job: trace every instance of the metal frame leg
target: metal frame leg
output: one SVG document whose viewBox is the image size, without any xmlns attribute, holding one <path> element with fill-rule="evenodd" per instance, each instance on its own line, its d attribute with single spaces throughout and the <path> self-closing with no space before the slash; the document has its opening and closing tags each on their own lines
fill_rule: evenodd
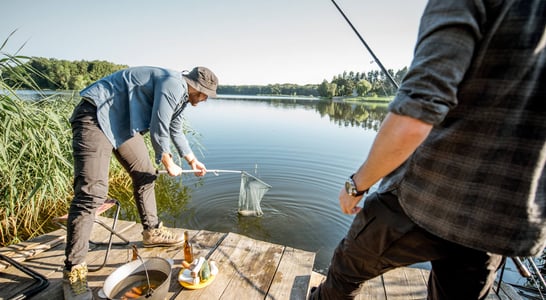
<svg viewBox="0 0 546 300">
<path fill-rule="evenodd" d="M 103 268 L 107 262 L 112 245 L 127 245 L 131 242 L 117 232 L 115 230 L 120 210 L 120 204 L 118 200 L 112 199 L 116 207 L 115 215 L 113 221 L 112 226 L 109 226 L 99 219 L 95 219 L 95 223 L 97 223 L 110 232 L 108 243 L 97 242 L 89 241 L 96 245 L 107 245 L 107 249 L 105 254 L 105 258 L 100 266 L 93 268 L 88 268 L 88 272 L 94 272 L 99 270 Z M 113 237 L 114 235 L 124 241 L 122 242 L 113 243 Z"/>
<path fill-rule="evenodd" d="M 117 199 L 108 199 L 105 208 L 99 208 L 96 214 L 94 222 L 95 223 L 101 226 L 110 232 L 110 234 L 108 242 L 97 242 L 90 240 L 89 243 L 96 245 L 107 245 L 107 249 L 106 251 L 105 258 L 101 265 L 95 268 L 88 268 L 88 272 L 94 272 L 102 269 L 105 265 L 109 256 L 110 251 L 112 245 L 119 245 L 121 246 L 130 244 L 130 241 L 115 230 L 117 223 L 121 206 Z M 110 226 L 99 219 L 97 217 L 112 207 L 109 203 L 113 203 L 116 207 L 115 215 L 114 216 L 112 226 Z M 66 230 L 68 228 L 62 223 L 67 221 L 68 215 L 60 217 L 52 220 L 62 228 Z M 121 242 L 113 242 L 113 237 L 115 235 L 123 241 Z"/>
<path fill-rule="evenodd" d="M 536 265 L 532 257 L 510 257 L 518 270 L 520 275 L 533 283 L 537 289 L 537 291 L 540 295 L 541 299 L 545 299 L 543 293 L 542 289 L 546 289 L 546 282 L 542 274 Z M 496 292 L 498 296 L 501 287 L 500 286 L 502 282 L 505 266 L 503 266 L 500 276 L 498 287 Z M 526 263 L 531 267 L 532 271 L 527 267 Z"/>
<path fill-rule="evenodd" d="M 0 260 L 4 260 L 19 270 L 32 277 L 36 282 L 36 283 L 25 290 L 21 292 L 15 296 L 8 299 L 15 299 L 19 300 L 26 299 L 30 298 L 35 295 L 49 286 L 49 281 L 46 277 L 39 273 L 29 268 L 14 260 L 7 256 L 0 254 Z"/>
</svg>

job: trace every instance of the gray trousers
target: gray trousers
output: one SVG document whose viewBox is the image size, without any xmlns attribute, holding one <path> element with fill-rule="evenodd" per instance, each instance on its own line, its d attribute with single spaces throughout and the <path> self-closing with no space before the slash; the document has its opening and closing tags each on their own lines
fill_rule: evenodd
<svg viewBox="0 0 546 300">
<path fill-rule="evenodd" d="M 74 197 L 70 206 L 67 227 L 67 239 L 65 268 L 69 270 L 74 265 L 83 263 L 89 248 L 89 241 L 94 222 L 96 209 L 103 204 L 107 197 L 110 159 L 113 153 L 122 166 L 128 171 L 132 180 L 134 197 L 141 221 L 144 228 L 156 227 L 158 223 L 154 186 L 154 182 L 157 177 L 146 146 L 142 136 L 138 134 L 121 145 L 118 149 L 114 148 L 100 128 L 97 118 L 96 107 L 89 102 L 82 100 L 75 109 L 70 120 L 72 126 L 73 138 L 74 176 Z"/>
<path fill-rule="evenodd" d="M 424 230 L 411 221 L 401 208 L 396 195 L 373 193 L 365 200 L 363 209 L 357 214 L 346 236 L 336 248 L 325 281 L 310 295 L 310 299 L 354 299 L 352 295 L 360 286 L 364 282 L 395 268 L 421 262 L 430 261 L 432 266 L 428 284 L 428 299 L 485 299 L 494 282 L 497 270 L 503 262 L 502 256 L 472 249 L 442 239 Z"/>
</svg>

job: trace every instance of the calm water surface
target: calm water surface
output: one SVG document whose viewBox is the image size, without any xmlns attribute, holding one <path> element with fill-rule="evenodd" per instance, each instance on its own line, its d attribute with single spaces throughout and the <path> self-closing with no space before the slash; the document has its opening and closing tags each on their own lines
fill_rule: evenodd
<svg viewBox="0 0 546 300">
<path fill-rule="evenodd" d="M 347 231 L 353 217 L 340 212 L 337 196 L 346 178 L 358 168 L 364 159 L 376 133 L 374 129 L 385 114 L 385 107 L 309 102 L 305 104 L 265 101 L 227 100 L 215 99 L 186 109 L 185 114 L 189 123 L 200 135 L 195 141 L 203 146 L 201 154 L 197 145 L 192 146 L 199 159 L 210 169 L 245 170 L 272 186 L 262 200 L 261 205 L 264 215 L 260 217 L 244 217 L 237 214 L 240 180 L 240 174 L 221 173 L 217 176 L 211 173 L 201 178 L 188 174 L 174 180 L 181 181 L 184 187 L 185 197 L 178 202 L 168 199 L 167 209 L 162 208 L 162 199 L 158 200 L 163 221 L 177 227 L 224 232 L 236 232 L 253 238 L 316 252 L 315 270 L 322 271 L 328 266 L 334 248 Z"/>
</svg>

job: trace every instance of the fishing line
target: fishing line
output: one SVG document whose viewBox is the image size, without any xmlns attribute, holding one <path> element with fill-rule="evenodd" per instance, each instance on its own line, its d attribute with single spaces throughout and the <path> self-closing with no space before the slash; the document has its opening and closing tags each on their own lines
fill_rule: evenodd
<svg viewBox="0 0 546 300">
<path fill-rule="evenodd" d="M 391 82 L 398 90 L 399 86 L 377 57 L 354 26 L 342 10 L 334 0 L 331 0 L 341 14 L 361 41 L 369 52 L 373 58 L 374 60 L 379 66 Z"/>
</svg>

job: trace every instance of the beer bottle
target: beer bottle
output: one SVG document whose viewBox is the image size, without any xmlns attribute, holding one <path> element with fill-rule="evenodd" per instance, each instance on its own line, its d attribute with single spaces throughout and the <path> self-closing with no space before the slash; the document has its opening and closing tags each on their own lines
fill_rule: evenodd
<svg viewBox="0 0 546 300">
<path fill-rule="evenodd" d="M 133 244 L 132 247 L 132 259 L 133 261 L 138 259 L 139 254 L 138 253 L 137 246 Z"/>
<path fill-rule="evenodd" d="M 191 264 L 193 261 L 194 260 L 193 255 L 193 247 L 189 240 L 189 236 L 188 231 L 185 231 L 184 234 L 184 244 L 183 248 L 184 252 L 184 260 L 189 263 Z"/>
</svg>

